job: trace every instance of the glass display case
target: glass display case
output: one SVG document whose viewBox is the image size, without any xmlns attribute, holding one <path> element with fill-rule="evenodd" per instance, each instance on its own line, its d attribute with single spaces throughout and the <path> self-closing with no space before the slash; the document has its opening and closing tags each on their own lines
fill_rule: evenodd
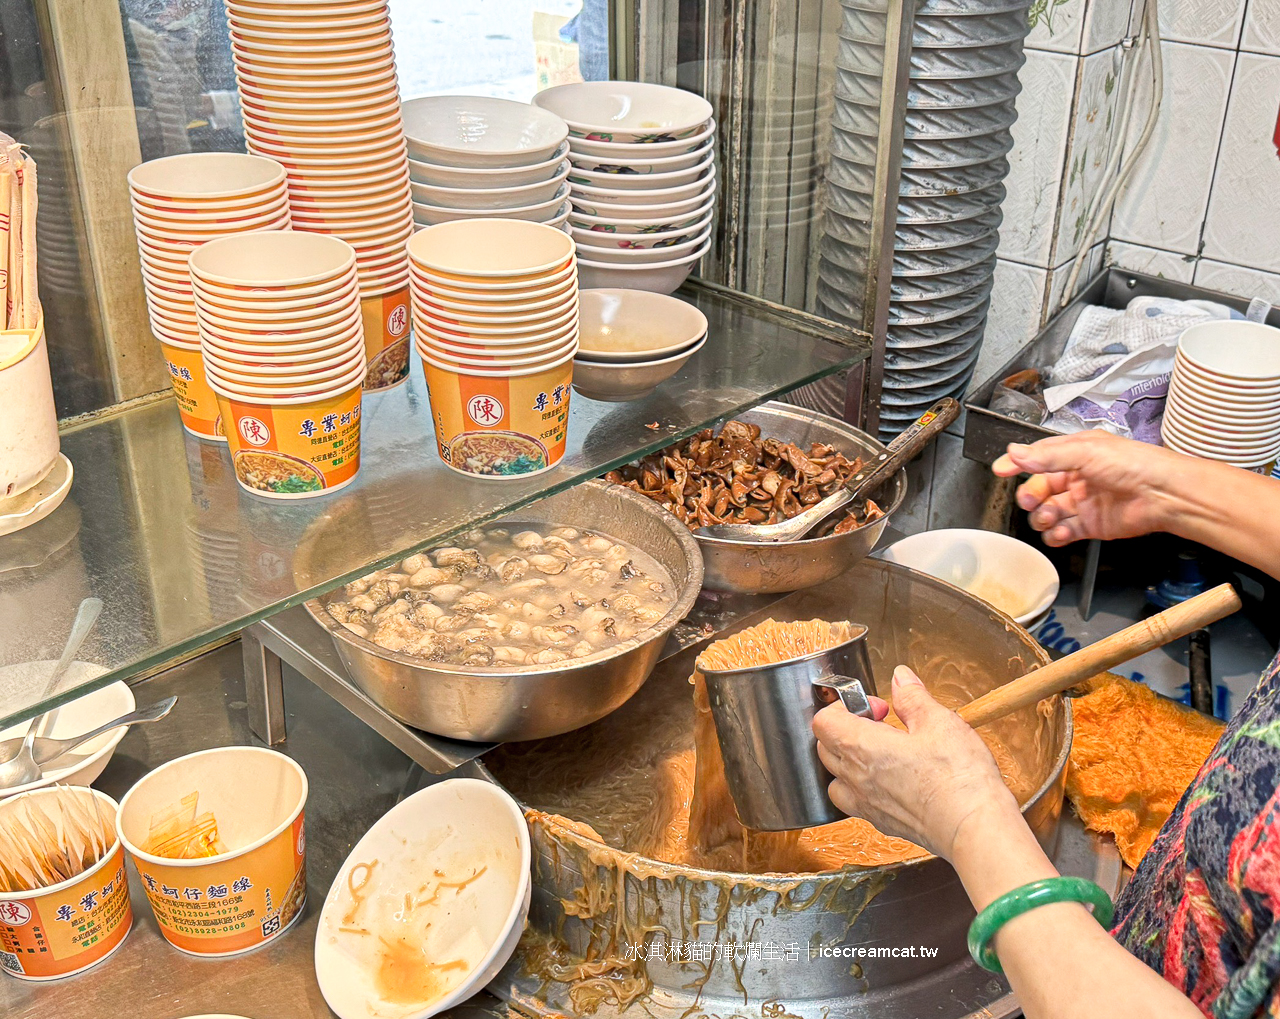
<svg viewBox="0 0 1280 1019">
<path fill-rule="evenodd" d="M 703 353 L 652 396 L 621 405 L 574 399 L 569 454 L 559 468 L 533 479 L 495 484 L 451 475 L 436 458 L 422 377 L 415 363 L 409 386 L 367 400 L 364 463 L 357 483 L 332 497 L 289 503 L 264 502 L 238 490 L 224 449 L 183 434 L 156 345 L 149 334 L 125 177 L 142 160 L 175 152 L 244 147 L 219 0 L 15 0 L 0 5 L 0 128 L 27 144 L 41 170 L 40 249 L 41 289 L 66 453 L 77 473 L 67 504 L 41 524 L 0 541 L 0 727 L 66 701 L 77 689 L 41 693 L 22 664 L 57 657 L 82 597 L 102 597 L 104 614 L 81 656 L 106 670 L 87 686 L 147 674 L 376 567 L 657 449 L 762 401 L 782 395 L 872 424 L 887 292 L 884 253 L 893 233 L 893 203 L 883 199 L 896 172 L 895 107 L 903 75 L 899 42 L 911 9 L 893 0 L 885 5 L 877 135 L 868 139 L 873 186 L 848 302 L 862 313 L 861 329 L 814 316 L 815 259 L 825 230 L 823 189 L 842 7 L 834 0 L 653 0 L 524 0 L 504 3 L 391 1 L 402 97 L 440 91 L 527 99 L 539 88 L 580 77 L 628 77 L 680 86 L 711 99 L 719 126 L 720 199 L 712 249 L 684 294 L 708 314 L 710 339 Z M 300 577 L 292 553 L 303 542 L 326 542 L 323 572 Z"/>
</svg>

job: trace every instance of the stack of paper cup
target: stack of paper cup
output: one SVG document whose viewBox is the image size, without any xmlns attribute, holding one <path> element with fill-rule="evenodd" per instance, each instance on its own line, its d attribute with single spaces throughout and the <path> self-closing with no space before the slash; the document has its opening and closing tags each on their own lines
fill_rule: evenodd
<svg viewBox="0 0 1280 1019">
<path fill-rule="evenodd" d="M 337 235 L 355 248 L 369 371 L 364 385 L 371 390 L 395 386 L 407 376 L 409 346 L 408 275 L 404 244 L 413 229 L 407 152 L 400 110 L 387 0 L 225 0 L 248 150 L 280 160 L 286 169 L 294 230 Z"/>
<path fill-rule="evenodd" d="M 366 366 L 355 251 L 342 239 L 291 232 L 269 232 L 234 236 L 207 243 L 192 254 L 190 264 L 204 367 L 224 420 L 237 481 L 250 493 L 293 500 L 339 489 L 354 479 L 359 467 L 361 395 Z"/>
<path fill-rule="evenodd" d="M 409 240 L 414 332 L 426 375 L 439 452 L 446 465 L 467 475 L 494 478 L 529 476 L 549 469 L 559 462 L 565 453 L 574 356 L 578 347 L 578 300 L 576 259 L 573 240 L 553 226 L 518 220 L 482 219 L 450 222 L 424 229 Z"/>
<path fill-rule="evenodd" d="M 214 395 L 207 383 L 201 359 L 195 306 L 187 263 L 189 253 L 207 241 L 241 232 L 288 229 L 290 217 L 283 166 L 271 159 L 238 153 L 189 153 L 152 160 L 135 167 L 128 175 L 129 186 L 151 326 L 162 347 L 184 428 L 203 439 L 225 440 Z"/>
<path fill-rule="evenodd" d="M 1180 337 L 1161 432 L 1164 445 L 1179 451 L 1269 473 L 1272 464 L 1280 457 L 1280 329 L 1247 321 L 1217 321 L 1189 327 Z"/>
</svg>

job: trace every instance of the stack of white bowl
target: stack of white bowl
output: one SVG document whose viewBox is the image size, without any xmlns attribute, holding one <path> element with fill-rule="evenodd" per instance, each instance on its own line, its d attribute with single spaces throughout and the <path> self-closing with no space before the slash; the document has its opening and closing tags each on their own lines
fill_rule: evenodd
<svg viewBox="0 0 1280 1019">
<path fill-rule="evenodd" d="M 534 106 L 509 100 L 469 96 L 432 96 L 407 100 L 402 107 L 409 156 L 414 222 L 423 227 L 462 219 L 479 218 L 517 219 L 562 227 L 569 215 L 568 126 L 557 116 Z"/>
<path fill-rule="evenodd" d="M 160 342 L 185 430 L 201 438 L 225 441 L 215 397 L 206 379 L 201 357 L 195 302 L 188 266 L 189 253 L 206 242 L 235 233 L 289 229 L 290 217 L 283 166 L 273 160 L 241 153 L 186 153 L 144 162 L 129 172 L 128 180 L 152 332 Z"/>
<path fill-rule="evenodd" d="M 703 347 L 707 339 L 708 319 L 699 309 L 672 296 L 637 290 L 598 288 L 581 291 L 579 349 L 574 364 L 574 390 L 589 398 L 609 402 L 623 402 L 643 398 L 676 373 Z"/>
<path fill-rule="evenodd" d="M 571 233 L 578 245 L 582 287 L 628 288 L 670 293 L 679 287 L 709 248 L 714 216 L 716 127 L 710 103 L 696 94 L 661 85 L 631 82 L 584 82 L 553 87 L 536 95 L 533 103 L 560 116 L 569 126 L 571 200 L 575 209 L 570 216 Z"/>
<path fill-rule="evenodd" d="M 1165 446 L 1185 453 L 1224 462 L 1252 470 L 1267 469 L 1280 455 L 1280 330 L 1263 324 L 1238 320 L 1206 323 L 1187 328 L 1179 340 L 1161 431 Z"/>
<path fill-rule="evenodd" d="M 355 247 L 371 389 L 396 385 L 408 374 L 407 258 L 403 247 L 413 228 L 407 161 L 387 0 L 327 0 L 322 4 L 276 0 L 225 0 L 247 144 L 251 152 L 275 158 L 286 168 L 294 229 L 338 236 Z"/>
<path fill-rule="evenodd" d="M 416 233 L 409 243 L 414 334 L 426 377 L 439 454 L 448 467 L 471 476 L 508 478 L 547 471 L 564 457 L 568 425 L 569 398 L 578 343 L 579 292 L 573 241 L 560 229 L 527 221 L 493 218 L 461 220 L 432 226 Z"/>
</svg>

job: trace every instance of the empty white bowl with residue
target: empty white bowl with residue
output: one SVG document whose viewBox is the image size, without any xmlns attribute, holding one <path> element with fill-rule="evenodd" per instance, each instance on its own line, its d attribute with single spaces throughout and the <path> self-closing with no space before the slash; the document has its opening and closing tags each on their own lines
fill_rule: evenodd
<svg viewBox="0 0 1280 1019">
<path fill-rule="evenodd" d="M 531 902 L 530 846 L 524 814 L 513 798 L 494 784 L 474 779 L 453 779 L 437 783 L 407 798 L 379 819 L 352 850 L 331 886 L 320 916 L 315 945 L 315 973 L 324 999 L 340 1019 L 426 1019 L 465 1000 L 491 981 L 516 949 Z"/>
</svg>

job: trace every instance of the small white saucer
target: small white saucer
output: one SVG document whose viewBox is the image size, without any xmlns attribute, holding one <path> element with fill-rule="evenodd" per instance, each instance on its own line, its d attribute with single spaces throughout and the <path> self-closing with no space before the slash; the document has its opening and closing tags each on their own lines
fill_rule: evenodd
<svg viewBox="0 0 1280 1019">
<path fill-rule="evenodd" d="M 72 484 L 74 472 L 70 460 L 60 452 L 58 458 L 50 472 L 41 482 L 17 496 L 0 500 L 0 536 L 16 532 L 45 518 L 62 504 Z"/>
</svg>

